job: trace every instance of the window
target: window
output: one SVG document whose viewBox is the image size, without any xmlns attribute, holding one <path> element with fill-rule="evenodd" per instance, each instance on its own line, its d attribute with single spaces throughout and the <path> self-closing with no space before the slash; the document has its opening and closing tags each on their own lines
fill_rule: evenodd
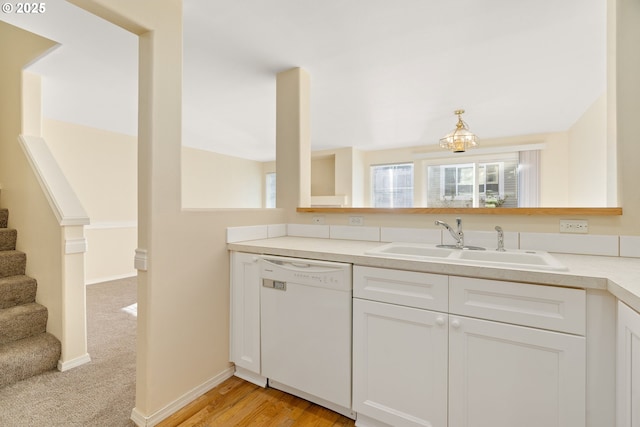
<svg viewBox="0 0 640 427">
<path fill-rule="evenodd" d="M 474 162 L 450 164 L 432 164 L 427 167 L 427 206 L 432 207 L 518 207 L 518 157 L 515 153 L 510 155 L 500 155 L 493 159 L 485 157 Z"/>
<path fill-rule="evenodd" d="M 407 163 L 401 164 L 381 165 L 371 166 L 372 200 L 373 207 L 413 207 L 413 163 Z"/>
<path fill-rule="evenodd" d="M 267 173 L 265 179 L 265 208 L 276 208 L 276 172 Z"/>
</svg>

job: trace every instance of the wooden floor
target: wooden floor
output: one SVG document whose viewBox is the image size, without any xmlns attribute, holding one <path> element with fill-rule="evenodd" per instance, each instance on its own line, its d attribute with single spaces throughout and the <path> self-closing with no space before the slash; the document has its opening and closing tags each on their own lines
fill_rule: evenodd
<svg viewBox="0 0 640 427">
<path fill-rule="evenodd" d="M 303 427 L 346 427 L 355 425 L 353 420 L 302 399 L 271 388 L 264 389 L 234 376 L 227 380 L 184 408 L 163 421 L 157 427 L 192 427 L 217 426 L 234 427 L 255 426 L 288 427 L 292 426 Z"/>
</svg>

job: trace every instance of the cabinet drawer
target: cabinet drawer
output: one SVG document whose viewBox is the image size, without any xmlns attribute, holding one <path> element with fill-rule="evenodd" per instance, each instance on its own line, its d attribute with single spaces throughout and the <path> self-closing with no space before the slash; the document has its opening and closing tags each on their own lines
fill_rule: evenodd
<svg viewBox="0 0 640 427">
<path fill-rule="evenodd" d="M 581 335 L 585 335 L 586 321 L 586 294 L 584 290 L 481 279 L 458 277 L 449 277 L 449 309 L 451 313 L 521 325 L 558 331 Z"/>
<path fill-rule="evenodd" d="M 448 307 L 448 276 L 425 273 L 370 267 L 354 266 L 353 273 L 353 293 L 354 297 L 412 307 L 446 312 Z"/>
</svg>

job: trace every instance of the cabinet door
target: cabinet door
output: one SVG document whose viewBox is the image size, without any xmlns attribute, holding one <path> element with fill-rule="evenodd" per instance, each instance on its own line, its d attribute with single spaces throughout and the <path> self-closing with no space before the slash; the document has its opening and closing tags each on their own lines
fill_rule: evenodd
<svg viewBox="0 0 640 427">
<path fill-rule="evenodd" d="M 419 426 L 447 427 L 447 314 L 353 298 L 353 409 L 359 413 L 396 427 Z"/>
<path fill-rule="evenodd" d="M 232 252 L 231 257 L 230 320 L 230 359 L 238 366 L 258 374 L 260 373 L 260 280 L 259 257 L 253 254 Z"/>
<path fill-rule="evenodd" d="M 617 365 L 617 427 L 640 427 L 640 314 L 619 301 L 618 308 Z"/>
<path fill-rule="evenodd" d="M 585 338 L 577 336 L 482 320 L 450 315 L 449 322 L 449 427 L 585 427 Z"/>
</svg>

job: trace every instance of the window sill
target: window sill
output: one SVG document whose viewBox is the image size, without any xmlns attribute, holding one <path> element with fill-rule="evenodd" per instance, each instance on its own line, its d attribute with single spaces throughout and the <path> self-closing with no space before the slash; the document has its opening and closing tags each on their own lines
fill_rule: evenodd
<svg viewBox="0 0 640 427">
<path fill-rule="evenodd" d="M 569 215 L 592 216 L 622 216 L 622 207 L 578 207 L 574 208 L 568 207 L 514 208 L 425 208 L 418 207 L 406 208 L 378 208 L 356 207 L 299 207 L 295 210 L 299 213 L 347 213 L 370 214 L 461 214 L 484 215 L 514 215 L 537 216 L 562 216 Z"/>
</svg>

